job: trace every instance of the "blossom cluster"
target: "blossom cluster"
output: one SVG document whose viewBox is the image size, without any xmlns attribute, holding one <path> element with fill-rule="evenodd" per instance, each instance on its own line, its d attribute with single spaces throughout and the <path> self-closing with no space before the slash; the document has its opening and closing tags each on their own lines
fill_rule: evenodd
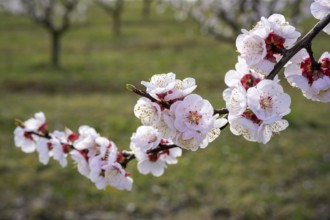
<svg viewBox="0 0 330 220">
<path fill-rule="evenodd" d="M 248 31 L 244 29 L 242 31 L 243 33 L 238 36 L 236 40 L 236 45 L 237 49 L 240 54 L 239 57 L 245 61 L 249 67 L 265 75 L 267 75 L 274 67 L 277 62 L 282 56 L 285 49 L 291 48 L 301 34 L 295 30 L 295 28 L 288 23 L 285 19 L 283 15 L 277 14 L 273 14 L 267 19 L 263 17 L 252 30 Z"/>
<path fill-rule="evenodd" d="M 290 113 L 290 108 L 291 100 L 289 95 L 285 93 L 277 78 L 273 79 L 267 79 L 267 77 L 277 63 L 282 57 L 286 50 L 292 47 L 300 35 L 285 19 L 283 15 L 274 14 L 267 18 L 263 17 L 252 30 L 242 30 L 243 33 L 238 36 L 236 40 L 236 46 L 239 53 L 238 62 L 235 70 L 228 71 L 225 77 L 225 82 L 228 87 L 223 93 L 223 97 L 226 102 L 226 106 L 229 112 L 228 117 L 231 132 L 236 135 L 241 135 L 248 140 L 263 143 L 267 143 L 273 134 L 282 131 L 288 126 L 288 122 L 282 117 Z"/>
<path fill-rule="evenodd" d="M 315 101 L 326 102 L 330 102 L 330 55 L 328 52 L 324 52 L 321 56 L 318 62 L 312 61 L 310 56 L 304 48 L 292 58 L 290 63 L 287 66 L 284 73 L 286 78 L 291 85 L 300 89 L 305 97 Z"/>
<path fill-rule="evenodd" d="M 78 172 L 92 181 L 98 189 L 104 189 L 109 185 L 122 190 L 131 190 L 133 181 L 126 169 L 127 164 L 133 159 L 137 159 L 137 168 L 140 173 L 161 176 L 169 164 L 177 164 L 177 158 L 182 155 L 182 149 L 194 151 L 206 147 L 220 135 L 222 129 L 229 123 L 232 134 L 243 136 L 246 140 L 266 144 L 271 138 L 274 133 L 279 133 L 288 127 L 289 122 L 282 118 L 290 113 L 291 97 L 284 92 L 276 73 L 286 64 L 284 74 L 289 84 L 302 90 L 303 95 L 307 98 L 315 101 L 330 102 L 330 55 L 327 51 L 323 53 L 318 61 L 314 59 L 310 41 L 303 45 L 303 40 L 312 35 L 307 34 L 301 42 L 295 43 L 301 35 L 285 19 L 281 14 L 274 14 L 267 18 L 262 17 L 252 30 L 243 30 L 236 40 L 236 45 L 239 56 L 234 70 L 229 70 L 225 76 L 225 82 L 228 87 L 223 91 L 223 98 L 226 103 L 226 108 L 221 110 L 214 109 L 210 102 L 199 95 L 193 93 L 197 86 L 194 78 L 176 79 L 174 72 L 158 74 L 151 77 L 150 81 L 141 81 L 146 91 L 140 90 L 133 86 L 127 86 L 130 90 L 141 96 L 134 107 L 134 115 L 140 120 L 142 125 L 135 130 L 130 139 L 130 151 L 119 151 L 115 143 L 97 133 L 95 129 L 85 125 L 79 127 L 78 134 L 70 130 L 49 132 L 45 116 L 42 112 L 37 113 L 31 118 L 23 122 L 17 121 L 18 126 L 14 132 L 15 145 L 25 153 L 38 152 L 41 163 L 47 164 L 51 158 L 59 162 L 62 167 L 66 167 L 68 157 L 72 159 L 77 166 Z M 329 34 L 329 26 L 330 0 L 316 0 L 311 6 L 312 14 L 319 19 L 324 19 L 317 31 L 323 30 Z"/>
<path fill-rule="evenodd" d="M 59 162 L 62 167 L 66 167 L 68 155 L 76 163 L 78 172 L 91 180 L 95 184 L 98 189 L 103 189 L 110 185 L 118 189 L 125 190 L 131 190 L 133 181 L 130 174 L 126 172 L 121 163 L 123 160 L 122 152 L 119 151 L 114 143 L 96 132 L 95 129 L 85 125 L 79 127 L 79 133 L 77 134 L 68 129 L 64 131 L 55 131 L 51 133 L 48 132 L 48 125 L 44 114 L 40 112 L 34 115 L 34 117 L 24 122 L 20 122 L 18 127 L 15 129 L 14 134 L 15 145 L 20 148 L 26 153 L 31 153 L 35 151 L 39 152 L 39 161 L 46 165 L 51 157 Z"/>
<path fill-rule="evenodd" d="M 290 106 L 291 100 L 289 95 L 283 92 L 283 89 L 277 80 L 272 80 L 266 79 L 264 75 L 251 69 L 241 58 L 236 65 L 236 70 L 232 70 L 228 71 L 225 77 L 225 82 L 228 87 L 223 93 L 223 97 L 226 102 L 226 106 L 229 112 L 228 117 L 231 132 L 236 135 L 242 135 L 245 139 L 266 144 L 270 139 L 273 133 L 279 132 L 283 130 L 288 126 L 288 122 L 281 118 L 290 112 Z"/>
<path fill-rule="evenodd" d="M 236 46 L 239 53 L 236 69 L 228 71 L 225 77 L 225 82 L 228 87 L 223 93 L 223 97 L 226 102 L 226 106 L 229 112 L 228 119 L 232 133 L 236 135 L 242 135 L 245 139 L 262 143 L 267 143 L 270 139 L 273 133 L 277 133 L 283 130 L 288 126 L 288 122 L 282 117 L 290 113 L 290 108 L 291 100 L 289 95 L 284 93 L 277 77 L 269 77 L 275 66 L 283 57 L 290 48 L 293 47 L 300 35 L 285 19 L 283 15 L 278 14 L 274 14 L 267 18 L 262 17 L 260 21 L 256 24 L 254 28 L 248 31 L 243 29 L 241 34 L 236 38 Z M 324 53 L 318 62 L 315 61 L 310 47 L 308 50 L 303 49 L 290 60 L 285 68 L 285 74 L 286 78 L 291 85 L 301 89 L 305 97 L 317 101 L 326 102 L 330 102 L 330 56 L 328 52 Z M 316 0 L 311 6 L 311 10 L 314 16 L 321 19 L 330 13 L 330 0 Z M 324 29 L 326 33 L 329 25 Z"/>
<path fill-rule="evenodd" d="M 181 155 L 181 148 L 194 151 L 205 147 L 220 135 L 221 128 L 228 122 L 225 118 L 219 118 L 219 114 L 214 114 L 214 109 L 209 101 L 196 94 L 191 94 L 196 87 L 194 78 L 187 78 L 179 81 L 174 73 L 154 75 L 149 82 L 144 81 L 140 84 L 145 85 L 147 94 L 152 98 L 142 97 L 140 98 L 134 108 L 134 113 L 136 117 L 140 119 L 142 124 L 133 135 L 131 139 L 131 148 L 134 152 L 138 161 L 138 170 L 142 173 L 151 173 L 156 176 L 162 175 L 167 164 L 171 164 L 176 163 L 176 157 Z M 158 150 L 159 145 L 164 145 L 174 145 L 175 147 L 170 149 Z M 152 153 L 155 149 L 157 153 Z"/>
</svg>

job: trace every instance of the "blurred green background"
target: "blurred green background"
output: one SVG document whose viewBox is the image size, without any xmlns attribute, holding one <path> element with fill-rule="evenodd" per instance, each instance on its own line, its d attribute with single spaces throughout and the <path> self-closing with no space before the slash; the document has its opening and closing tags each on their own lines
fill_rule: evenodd
<svg viewBox="0 0 330 220">
<path fill-rule="evenodd" d="M 139 125 L 139 121 L 133 116 L 133 108 L 138 97 L 125 90 L 126 82 L 140 87 L 140 81 L 149 79 L 153 74 L 175 72 L 178 78 L 195 77 L 198 85 L 196 92 L 212 102 L 215 108 L 224 107 L 222 92 L 225 88 L 224 75 L 229 69 L 233 69 L 237 59 L 234 44 L 220 42 L 200 34 L 198 25 L 189 19 L 181 22 L 176 21 L 172 13 L 158 14 L 153 11 L 148 21 L 141 17 L 140 4 L 130 3 L 124 7 L 122 34 L 116 38 L 111 31 L 111 19 L 97 7 L 89 11 L 89 20 L 83 25 L 73 27 L 63 38 L 62 68 L 54 69 L 49 64 L 49 40 L 47 32 L 26 18 L 0 13 L 0 198 L 0 219 L 205 219 L 330 219 L 330 128 L 329 105 L 306 100 L 298 90 L 290 88 L 281 75 L 283 85 L 292 98 L 292 112 L 287 118 L 291 126 L 279 135 L 274 136 L 268 145 L 247 142 L 241 137 L 233 136 L 227 128 L 216 141 L 203 150 L 196 152 L 185 151 L 178 164 L 169 166 L 164 175 L 158 178 L 149 175 L 143 176 L 136 171 L 136 161 L 130 163 L 128 169 L 135 181 L 131 192 L 117 190 L 110 187 L 100 191 L 87 179 L 79 174 L 70 161 L 68 167 L 63 170 L 55 160 L 45 166 L 39 163 L 37 153 L 25 154 L 13 144 L 14 118 L 25 120 L 33 116 L 35 112 L 42 111 L 46 114 L 51 130 L 69 128 L 76 131 L 80 125 L 87 124 L 97 129 L 101 135 L 109 137 L 122 149 L 128 149 L 130 135 Z M 325 49 L 329 50 L 329 37 L 321 33 L 312 45 L 318 58 Z M 316 21 L 311 19 L 305 23 L 305 30 L 311 27 Z"/>
</svg>

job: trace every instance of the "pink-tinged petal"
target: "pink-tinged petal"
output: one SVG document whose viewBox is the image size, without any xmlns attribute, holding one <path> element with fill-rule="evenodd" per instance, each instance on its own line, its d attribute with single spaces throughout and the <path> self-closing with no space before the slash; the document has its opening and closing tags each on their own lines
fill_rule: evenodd
<svg viewBox="0 0 330 220">
<path fill-rule="evenodd" d="M 31 134 L 26 133 L 25 129 L 21 128 L 22 127 L 17 127 L 14 131 L 14 138 L 15 146 L 21 148 L 21 150 L 25 153 L 31 153 L 35 151 L 36 149 L 36 142 L 38 139 L 38 138 Z"/>
<path fill-rule="evenodd" d="M 246 93 L 246 91 L 242 86 L 238 85 L 237 87 L 226 89 L 223 94 L 224 98 L 224 99 L 226 102 L 226 107 L 231 115 L 241 115 L 245 110 L 247 106 Z"/>
<path fill-rule="evenodd" d="M 63 151 L 63 148 L 60 142 L 56 141 L 57 142 L 52 142 L 53 150 L 52 149 L 53 154 L 53 158 L 59 162 L 62 167 L 66 167 L 67 163 L 66 155 Z"/>
<path fill-rule="evenodd" d="M 330 8 L 329 4 L 328 2 L 328 7 L 327 7 L 323 4 L 318 3 L 320 2 L 313 2 L 311 5 L 311 12 L 314 17 L 318 19 L 322 19 L 323 18 L 329 14 Z"/>
<path fill-rule="evenodd" d="M 84 157 L 79 151 L 74 150 L 70 152 L 71 157 L 77 165 L 77 166 L 79 173 L 89 178 L 90 172 L 89 164 L 88 163 Z"/>
<path fill-rule="evenodd" d="M 242 76 L 243 75 L 234 70 L 230 70 L 226 73 L 225 78 L 225 82 L 228 87 L 233 87 L 237 85 L 240 81 Z"/>
<path fill-rule="evenodd" d="M 323 30 L 324 32 L 330 35 L 330 24 L 328 24 Z"/>
<path fill-rule="evenodd" d="M 275 133 L 281 132 L 282 131 L 286 129 L 289 125 L 288 121 L 284 120 L 281 120 L 277 121 L 272 124 L 271 125 L 271 130 Z"/>
<path fill-rule="evenodd" d="M 48 164 L 50 155 L 49 156 L 48 141 L 47 139 L 39 139 L 37 143 L 37 148 L 36 148 L 39 154 L 39 161 L 43 164 L 45 165 Z"/>
<path fill-rule="evenodd" d="M 258 137 L 258 130 L 259 126 L 251 121 L 242 117 L 235 117 L 229 119 L 230 125 L 230 131 L 235 135 L 242 135 L 246 140 L 251 141 L 257 141 Z"/>
<path fill-rule="evenodd" d="M 265 144 L 269 142 L 272 136 L 272 130 L 270 125 L 264 124 L 260 126 L 258 132 L 258 142 L 261 143 Z"/>
<path fill-rule="evenodd" d="M 153 125 L 158 123 L 160 119 L 161 115 L 161 110 L 159 104 L 152 102 L 148 99 L 143 97 L 144 98 L 140 98 L 134 108 L 134 113 L 136 117 L 140 119 L 143 125 Z"/>
<path fill-rule="evenodd" d="M 241 55 L 240 57 L 244 59 L 248 65 L 252 66 L 260 62 L 265 56 L 267 52 L 265 42 L 262 38 L 256 35 L 250 34 L 248 35 L 243 34 L 239 35 L 236 41 L 236 46 L 238 51 Z"/>
</svg>

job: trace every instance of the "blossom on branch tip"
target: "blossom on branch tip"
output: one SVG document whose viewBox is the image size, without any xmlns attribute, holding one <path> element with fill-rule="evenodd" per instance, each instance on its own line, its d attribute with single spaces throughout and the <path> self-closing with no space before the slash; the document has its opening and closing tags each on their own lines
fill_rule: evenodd
<svg viewBox="0 0 330 220">
<path fill-rule="evenodd" d="M 150 82 L 143 81 L 140 83 L 146 87 L 146 92 L 150 94 L 151 96 L 157 100 L 162 101 L 171 101 L 184 98 L 186 96 L 192 92 L 197 86 L 195 84 L 195 80 L 192 78 L 187 78 L 182 81 L 176 79 L 176 75 L 175 74 L 171 72 L 172 73 L 155 74 L 157 75 L 152 76 Z"/>
<path fill-rule="evenodd" d="M 48 131 L 47 130 L 47 125 L 45 116 L 43 112 L 39 112 L 34 115 L 34 117 L 27 120 L 23 122 L 22 127 L 17 127 L 14 131 L 14 137 L 15 145 L 20 148 L 21 148 L 23 152 L 28 153 L 34 152 L 36 149 L 39 138 L 37 134 L 43 134 Z"/>
</svg>

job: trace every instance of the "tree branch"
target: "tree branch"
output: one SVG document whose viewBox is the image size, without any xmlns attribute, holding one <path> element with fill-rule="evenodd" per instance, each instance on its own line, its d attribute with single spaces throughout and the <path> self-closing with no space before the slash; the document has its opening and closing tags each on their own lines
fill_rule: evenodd
<svg viewBox="0 0 330 220">
<path fill-rule="evenodd" d="M 159 103 L 160 105 L 167 109 L 169 109 L 171 105 L 169 102 L 159 101 L 153 97 L 145 91 L 141 90 L 137 88 L 134 85 L 128 84 L 127 83 L 126 87 L 128 90 L 133 92 L 140 96 L 150 99 L 153 102 Z"/>
<path fill-rule="evenodd" d="M 290 59 L 302 49 L 305 48 L 307 49 L 311 44 L 311 42 L 315 36 L 327 26 L 330 22 L 330 12 L 329 14 L 317 23 L 309 32 L 290 49 L 286 51 L 286 52 L 279 62 L 276 64 L 274 68 L 266 78 L 274 80 L 273 79 L 284 66 L 284 65 L 290 61 Z"/>
<path fill-rule="evenodd" d="M 228 109 L 224 108 L 222 109 L 214 109 L 214 115 L 217 114 L 221 115 L 228 114 L 229 113 Z"/>
</svg>

